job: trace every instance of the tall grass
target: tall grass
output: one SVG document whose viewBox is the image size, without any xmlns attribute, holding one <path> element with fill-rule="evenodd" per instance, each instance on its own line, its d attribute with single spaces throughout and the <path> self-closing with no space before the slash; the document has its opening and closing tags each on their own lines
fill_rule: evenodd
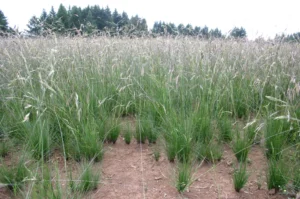
<svg viewBox="0 0 300 199">
<path fill-rule="evenodd" d="M 217 141 L 231 142 L 233 138 L 233 123 L 254 118 L 258 121 L 268 117 L 264 136 L 267 157 L 279 159 L 284 148 L 291 141 L 296 147 L 299 142 L 296 135 L 299 128 L 299 101 L 300 49 L 298 45 L 290 44 L 244 41 L 216 40 L 202 40 L 194 38 L 106 38 L 56 38 L 38 38 L 32 39 L 14 38 L 0 39 L 0 140 L 4 131 L 5 140 L 9 140 L 13 147 L 0 153 L 7 154 L 16 147 L 25 149 L 38 161 L 51 159 L 53 152 L 57 151 L 64 156 L 65 166 L 68 159 L 101 161 L 103 154 L 103 142 L 108 141 L 115 142 L 120 132 L 118 119 L 129 115 L 136 119 L 136 139 L 143 144 L 148 139 L 149 143 L 155 143 L 157 139 L 163 139 L 169 161 L 177 160 L 183 164 L 190 164 L 193 158 L 204 159 L 214 162 L 222 157 L 222 148 Z M 270 113 L 281 115 L 287 115 L 288 125 L 294 127 L 290 137 L 280 136 L 290 131 L 278 120 L 274 120 Z M 248 138 L 253 144 L 254 130 L 250 129 Z M 83 185 L 84 190 L 90 189 Z"/>
</svg>

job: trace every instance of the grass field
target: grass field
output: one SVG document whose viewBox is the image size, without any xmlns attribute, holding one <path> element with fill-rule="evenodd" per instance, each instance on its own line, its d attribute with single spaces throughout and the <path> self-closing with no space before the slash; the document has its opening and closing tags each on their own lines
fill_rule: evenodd
<svg viewBox="0 0 300 199">
<path fill-rule="evenodd" d="M 102 37 L 96 38 L 3 39 L 0 40 L 0 150 L 1 162 L 0 182 L 18 198 L 75 198 L 97 188 L 101 180 L 98 170 L 93 169 L 93 165 L 102 160 L 109 142 L 112 148 L 120 136 L 125 138 L 126 143 L 133 144 L 131 140 L 136 140 L 140 145 L 147 144 L 163 146 L 161 151 L 154 147 L 155 158 L 159 159 L 160 153 L 165 155 L 169 161 L 176 165 L 174 188 L 183 194 L 193 182 L 192 174 L 196 165 L 203 161 L 216 165 L 222 158 L 223 151 L 221 146 L 226 145 L 232 149 L 236 157 L 235 171 L 232 175 L 235 190 L 240 191 L 247 181 L 248 154 L 253 145 L 259 145 L 264 151 L 268 167 L 267 172 L 267 187 L 276 191 L 294 194 L 300 189 L 300 62 L 300 44 L 221 40 L 199 40 L 192 38 L 148 38 L 124 39 Z M 130 116 L 135 122 L 136 126 L 131 128 L 121 125 L 121 121 Z M 63 175 L 53 159 L 59 153 L 63 158 Z M 74 172 L 69 162 L 73 162 L 82 169 Z M 59 179 L 67 181 L 68 186 L 63 189 Z"/>
</svg>

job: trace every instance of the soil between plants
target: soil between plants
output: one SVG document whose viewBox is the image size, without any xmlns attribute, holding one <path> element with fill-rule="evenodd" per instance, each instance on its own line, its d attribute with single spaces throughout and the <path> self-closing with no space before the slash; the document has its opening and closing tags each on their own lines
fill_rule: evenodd
<svg viewBox="0 0 300 199">
<path fill-rule="evenodd" d="M 186 192 L 182 194 L 178 193 L 175 187 L 176 173 L 176 163 L 170 163 L 167 159 L 162 149 L 160 160 L 156 162 L 153 155 L 155 145 L 150 146 L 147 144 L 140 145 L 134 141 L 128 146 L 121 137 L 115 145 L 105 145 L 106 150 L 102 165 L 102 172 L 101 183 L 96 191 L 88 194 L 87 198 L 102 198 L 113 199 L 120 198 L 125 199 L 142 198 L 153 199 L 166 198 L 173 199 L 187 198 L 191 199 L 202 198 L 226 198 L 231 199 L 238 198 L 249 199 L 253 198 L 258 199 L 273 198 L 287 198 L 281 195 L 270 195 L 267 189 L 266 176 L 267 161 L 263 153 L 263 149 L 259 146 L 253 146 L 249 154 L 250 162 L 247 169 L 250 174 L 249 179 L 245 187 L 238 193 L 234 191 L 232 176 L 236 161 L 233 152 L 228 146 L 224 146 L 224 152 L 222 160 L 214 165 L 206 162 L 201 163 L 195 163 L 193 178 L 195 180 Z M 261 183 L 261 188 L 258 190 L 258 183 Z"/>
<path fill-rule="evenodd" d="M 272 195 L 267 189 L 266 179 L 267 161 L 261 146 L 257 145 L 253 146 L 250 151 L 248 157 L 250 160 L 246 169 L 250 174 L 249 179 L 247 183 L 240 193 L 235 192 L 232 178 L 234 167 L 237 163 L 235 156 L 229 146 L 223 145 L 223 156 L 220 162 L 213 164 L 205 162 L 195 162 L 193 170 L 193 182 L 186 192 L 179 194 L 175 187 L 176 181 L 176 172 L 177 164 L 168 162 L 164 148 L 161 143 L 151 145 L 147 144 L 138 144 L 132 137 L 132 141 L 128 146 L 125 142 L 123 137 L 119 137 L 116 144 L 105 144 L 104 148 L 105 150 L 104 157 L 101 163 L 94 163 L 93 170 L 101 174 L 100 183 L 97 189 L 86 194 L 83 198 L 128 199 L 136 199 L 140 198 L 155 199 L 165 198 L 170 199 L 179 199 L 183 198 L 192 199 L 201 198 L 208 199 L 212 198 L 231 199 L 241 198 L 242 199 L 263 199 L 268 198 L 275 199 L 288 198 L 280 194 Z M 49 165 L 57 163 L 60 171 L 60 179 L 68 179 L 68 175 L 64 170 L 64 163 L 62 154 L 58 152 L 51 157 Z M 6 188 L 0 188 L 0 199 L 11 198 L 11 194 Z M 72 168 L 76 176 L 77 171 L 79 167 L 77 162 L 68 160 L 67 165 L 68 169 Z M 160 151 L 160 158 L 158 162 L 155 161 L 153 153 L 156 149 Z M 134 120 L 130 119 L 123 121 L 123 124 L 130 122 L 134 126 Z M 9 155 L 5 161 L 8 165 L 12 164 Z M 65 189 L 67 184 L 62 182 L 62 188 Z M 258 188 L 258 184 L 261 184 L 261 189 Z"/>
</svg>

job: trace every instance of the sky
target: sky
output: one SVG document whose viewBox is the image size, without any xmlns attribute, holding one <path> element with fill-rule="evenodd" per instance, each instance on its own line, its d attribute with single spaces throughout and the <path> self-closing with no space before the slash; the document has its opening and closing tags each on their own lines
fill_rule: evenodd
<svg viewBox="0 0 300 199">
<path fill-rule="evenodd" d="M 75 5 L 83 8 L 89 5 L 98 5 L 103 8 L 107 6 L 112 10 L 117 9 L 119 13 L 125 11 L 129 16 L 133 16 L 137 14 L 142 18 L 146 19 L 149 28 L 152 28 L 155 21 L 162 21 L 175 23 L 177 25 L 181 23 L 186 24 L 203 27 L 206 25 L 210 28 L 218 28 L 222 30 L 222 33 L 228 33 L 233 27 L 244 27 L 248 33 L 248 38 L 253 39 L 260 36 L 267 38 L 273 38 L 278 33 L 284 33 L 288 34 L 298 32 L 300 32 L 300 27 L 299 20 L 300 16 L 299 7 L 300 3 L 299 0 L 207 0 L 146 0 L 55 0 L 47 1 L 43 0 L 1 0 L 0 4 L 0 8 L 8 20 L 10 27 L 18 27 L 20 31 L 27 28 L 26 24 L 33 15 L 40 16 L 43 9 L 49 12 L 52 5 L 56 11 L 61 3 L 67 7 Z"/>
</svg>

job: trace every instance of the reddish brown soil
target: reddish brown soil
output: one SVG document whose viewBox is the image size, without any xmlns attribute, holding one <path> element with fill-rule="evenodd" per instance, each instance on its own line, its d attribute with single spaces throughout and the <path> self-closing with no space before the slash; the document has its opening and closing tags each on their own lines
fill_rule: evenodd
<svg viewBox="0 0 300 199">
<path fill-rule="evenodd" d="M 195 164 L 194 168 L 193 177 L 194 181 L 185 193 L 179 194 L 175 187 L 176 177 L 176 163 L 170 163 L 164 154 L 164 148 L 160 143 L 150 146 L 147 144 L 139 144 L 133 139 L 130 145 L 126 144 L 121 136 L 115 145 L 110 144 L 106 144 L 103 162 L 94 164 L 95 171 L 101 173 L 101 180 L 97 190 L 87 193 L 85 198 L 126 199 L 136 199 L 140 198 L 155 199 L 165 198 L 174 199 L 179 199 L 183 198 L 194 199 L 202 198 L 206 199 L 215 198 L 226 198 L 231 199 L 240 198 L 245 199 L 286 198 L 279 194 L 273 195 L 267 190 L 266 179 L 266 175 L 267 161 L 260 146 L 253 146 L 249 154 L 250 163 L 248 165 L 247 169 L 250 173 L 249 179 L 245 187 L 238 193 L 234 191 L 232 176 L 233 172 L 233 168 L 236 163 L 236 159 L 230 147 L 224 145 L 224 151 L 222 160 L 214 165 L 204 162 Z M 68 175 L 64 170 L 64 162 L 61 153 L 54 153 L 49 163 L 59 165 L 60 175 L 60 179 L 68 179 Z M 67 166 L 69 170 L 71 167 L 75 174 L 78 173 L 79 164 L 73 161 L 68 161 Z M 0 188 L 0 199 L 10 198 L 11 194 L 4 188 Z M 153 156 L 153 151 L 159 149 L 161 156 L 157 163 Z M 67 182 L 62 182 L 63 189 L 67 187 Z M 126 122 L 132 122 L 134 127 L 134 121 L 129 118 Z M 258 190 L 258 184 L 262 187 Z"/>
<path fill-rule="evenodd" d="M 190 198 L 188 199 L 208 198 L 226 198 L 231 199 L 238 198 L 249 199 L 253 198 L 258 199 L 273 198 L 286 198 L 278 194 L 274 195 L 270 195 L 266 185 L 266 176 L 265 172 L 267 167 L 266 161 L 261 146 L 253 146 L 249 154 L 250 162 L 247 167 L 250 174 L 248 182 L 240 193 L 235 192 L 232 179 L 233 165 L 237 163 L 231 149 L 227 146 L 224 146 L 224 152 L 222 160 L 215 165 L 205 162 L 195 165 L 193 176 L 194 181 L 186 192 L 182 194 L 178 193 L 175 187 L 176 177 L 176 163 L 170 163 L 164 154 L 163 147 L 160 147 L 161 153 L 161 157 L 157 163 L 153 156 L 153 152 L 159 144 L 150 146 L 147 144 L 140 145 L 133 140 L 130 145 L 125 144 L 124 140 L 120 138 L 115 145 L 109 144 L 105 145 L 105 153 L 104 158 L 101 164 L 98 163 L 94 165 L 94 169 L 101 173 L 101 182 L 96 190 L 87 194 L 85 198 L 128 199 L 142 198 L 153 199 L 167 198 L 171 199 Z M 63 170 L 64 166 L 62 158 L 60 154 L 54 154 L 51 162 L 58 162 L 60 170 L 60 179 L 68 178 L 66 174 Z M 10 198 L 11 194 L 4 188 L 0 188 L 0 199 Z M 75 172 L 79 168 L 76 162 L 68 162 L 68 168 L 72 168 Z M 261 182 L 261 190 L 258 189 L 258 182 Z M 65 182 L 62 187 L 66 187 Z"/>
<path fill-rule="evenodd" d="M 158 162 L 154 161 L 153 152 L 154 145 L 150 147 L 146 144 L 140 145 L 135 142 L 127 146 L 124 141 L 120 139 L 116 144 L 107 146 L 107 150 L 104 157 L 102 167 L 102 178 L 101 183 L 96 191 L 88 195 L 88 198 L 105 198 L 110 199 L 123 198 L 125 199 L 140 198 L 156 199 L 161 198 L 188 198 L 192 199 L 201 198 L 253 198 L 259 199 L 272 198 L 286 198 L 278 194 L 276 195 L 270 195 L 266 185 L 265 171 L 267 166 L 261 147 L 257 146 L 253 147 L 249 155 L 251 162 L 248 166 L 248 170 L 250 173 L 249 181 L 239 194 L 234 191 L 232 178 L 233 166 L 236 162 L 230 147 L 224 146 L 224 152 L 223 159 L 215 165 L 204 163 L 195 167 L 195 171 L 193 177 L 194 181 L 187 192 L 179 194 L 175 188 L 176 168 L 175 164 L 169 162 L 163 154 Z M 261 182 L 261 190 L 258 189 L 258 182 Z"/>
</svg>

